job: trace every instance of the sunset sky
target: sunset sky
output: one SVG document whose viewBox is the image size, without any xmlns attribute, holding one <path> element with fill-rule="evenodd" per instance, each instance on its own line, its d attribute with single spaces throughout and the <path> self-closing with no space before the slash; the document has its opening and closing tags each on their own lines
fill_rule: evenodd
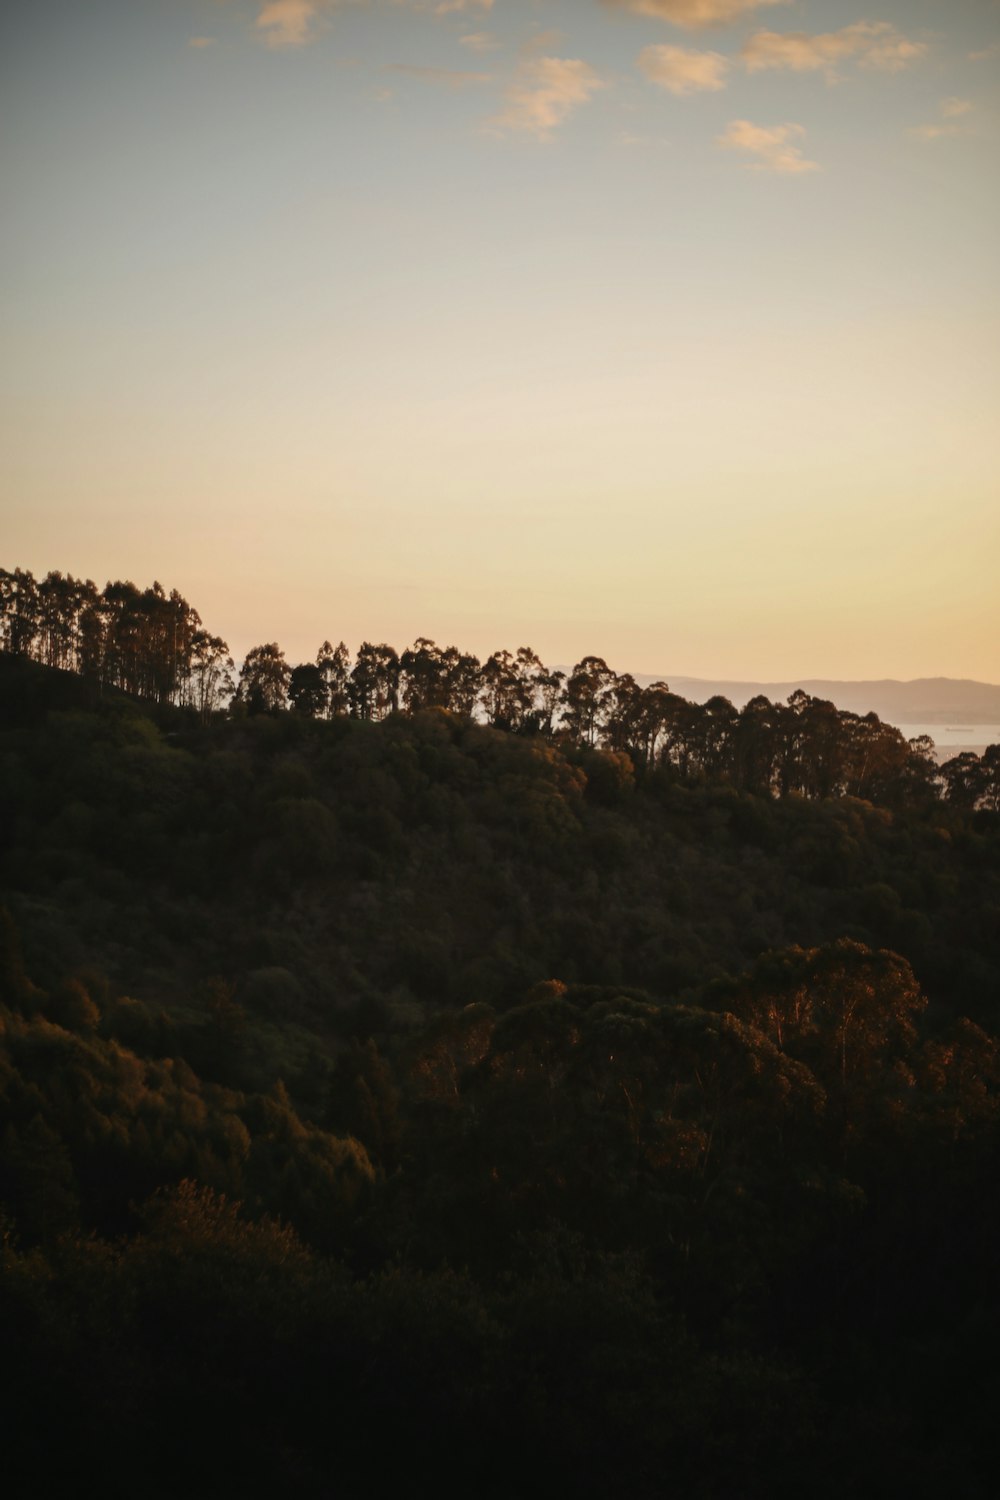
<svg viewBox="0 0 1000 1500">
<path fill-rule="evenodd" d="M 2 406 L 0 433 L 0 564 L 178 587 L 237 652 L 276 639 L 293 661 L 312 657 L 324 637 L 408 644 L 420 634 L 479 653 L 529 643 L 551 664 L 598 652 L 618 670 L 748 678 L 965 676 L 1000 681 L 1000 2 L 982 0 L 136 0 L 41 0 L 4 7 L 0 27 Z"/>
</svg>

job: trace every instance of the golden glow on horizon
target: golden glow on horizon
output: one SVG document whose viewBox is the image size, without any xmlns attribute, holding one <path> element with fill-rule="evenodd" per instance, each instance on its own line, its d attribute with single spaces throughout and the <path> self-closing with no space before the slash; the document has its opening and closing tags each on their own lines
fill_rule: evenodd
<svg viewBox="0 0 1000 1500">
<path fill-rule="evenodd" d="M 323 637 L 408 643 L 422 633 L 479 653 L 528 642 L 550 663 L 597 652 L 620 670 L 733 678 L 973 676 L 1000 682 L 1000 458 L 996 200 L 983 191 L 997 152 L 996 68 L 973 5 L 957 0 L 950 39 L 922 32 L 899 1 L 849 17 L 825 0 L 809 16 L 739 0 L 659 0 L 583 7 L 551 0 L 543 33 L 530 6 L 392 7 L 273 0 L 247 17 L 206 4 L 194 27 L 130 16 L 129 68 L 112 72 L 94 37 L 47 79 L 25 39 L 25 81 L 7 109 L 22 141 L 7 193 L 13 207 L 3 392 L 4 565 L 175 584 L 237 651 L 276 638 L 294 660 L 312 656 Z"/>
</svg>

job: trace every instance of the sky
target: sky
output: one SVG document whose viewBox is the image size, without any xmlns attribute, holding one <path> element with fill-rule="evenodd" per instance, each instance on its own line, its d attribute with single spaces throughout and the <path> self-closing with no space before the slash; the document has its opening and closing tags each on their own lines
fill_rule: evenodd
<svg viewBox="0 0 1000 1500">
<path fill-rule="evenodd" d="M 770 680 L 950 676 L 1000 681 L 1000 0 L 211 0 L 36 0 L 0 10 L 0 565 L 178 588 L 237 653 L 275 639 L 291 661 L 311 659 L 323 638 L 408 644 L 421 635 L 480 654 L 528 643 L 550 664 L 598 653 L 619 671 Z"/>
</svg>

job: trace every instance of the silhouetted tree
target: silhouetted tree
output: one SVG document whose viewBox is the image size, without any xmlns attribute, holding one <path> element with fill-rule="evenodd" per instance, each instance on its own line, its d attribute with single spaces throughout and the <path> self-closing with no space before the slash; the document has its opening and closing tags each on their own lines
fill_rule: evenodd
<svg viewBox="0 0 1000 1500">
<path fill-rule="evenodd" d="M 379 721 L 398 708 L 400 665 L 399 658 L 394 649 L 384 643 L 376 645 L 365 641 L 360 647 L 348 683 L 348 697 L 352 717 L 368 721 Z"/>
<path fill-rule="evenodd" d="M 240 671 L 238 695 L 250 713 L 276 712 L 285 706 L 291 673 L 279 646 L 272 642 L 254 648 L 248 652 Z"/>
<path fill-rule="evenodd" d="M 329 701 L 327 685 L 321 668 L 318 664 L 306 663 L 298 665 L 291 670 L 288 688 L 288 696 L 293 708 L 305 717 L 314 718 L 323 717 L 327 712 Z"/>
<path fill-rule="evenodd" d="M 350 671 L 350 659 L 347 645 L 341 641 L 335 649 L 329 641 L 324 641 L 317 652 L 316 664 L 321 671 L 325 687 L 327 712 L 330 718 L 348 714 L 350 705 L 348 688 Z"/>
<path fill-rule="evenodd" d="M 565 684 L 562 721 L 573 738 L 592 746 L 596 744 L 604 727 L 606 716 L 611 706 L 616 676 L 603 659 L 595 656 L 587 656 L 576 665 Z"/>
</svg>

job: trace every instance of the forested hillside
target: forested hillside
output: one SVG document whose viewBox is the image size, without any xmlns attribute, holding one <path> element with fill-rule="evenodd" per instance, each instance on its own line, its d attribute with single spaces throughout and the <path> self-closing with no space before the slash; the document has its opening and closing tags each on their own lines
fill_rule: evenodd
<svg viewBox="0 0 1000 1500">
<path fill-rule="evenodd" d="M 662 729 L 646 748 L 614 734 L 614 682 L 583 713 L 568 681 L 547 725 L 411 698 L 403 709 L 270 704 L 246 684 L 228 711 L 8 651 L 0 660 L 0 804 L 4 914 L 0 952 L 0 1192 L 6 1229 L 0 1322 L 11 1380 L 9 1471 L 27 1484 L 87 1472 L 107 1494 L 169 1496 L 271 1486 L 310 1496 L 380 1492 L 419 1480 L 449 1494 L 511 1495 L 537 1482 L 584 1494 L 727 1496 L 991 1493 L 997 1303 L 995 1280 L 1000 918 L 1000 819 L 986 765 L 939 785 L 914 746 L 860 798 L 845 787 L 837 739 L 801 736 L 751 777 L 738 714 L 712 753 L 681 755 Z M 787 713 L 839 724 L 808 702 Z"/>
</svg>

